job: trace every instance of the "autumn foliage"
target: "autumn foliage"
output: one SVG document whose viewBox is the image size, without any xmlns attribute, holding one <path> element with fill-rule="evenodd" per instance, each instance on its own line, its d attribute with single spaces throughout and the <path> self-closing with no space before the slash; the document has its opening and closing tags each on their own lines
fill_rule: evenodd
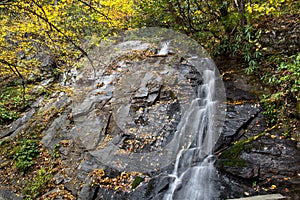
<svg viewBox="0 0 300 200">
<path fill-rule="evenodd" d="M 79 0 L 66 0 L 56 1 L 42 0 L 43 1 L 30 0 L 20 1 L 10 0 L 0 2 L 0 12 L 1 16 L 0 21 L 1 25 L 0 34 L 0 44 L 1 50 L 0 59 L 1 71 L 0 75 L 2 79 L 9 76 L 17 76 L 23 80 L 27 79 L 29 75 L 41 75 L 41 67 L 46 67 L 43 63 L 43 55 L 51 55 L 51 71 L 60 70 L 72 64 L 74 59 L 86 54 L 86 50 L 82 46 L 83 39 L 85 39 L 89 36 L 96 35 L 101 38 L 114 32 L 128 27 L 127 23 L 134 13 L 133 0 L 109 0 L 105 1 L 93 0 L 89 1 Z"/>
</svg>

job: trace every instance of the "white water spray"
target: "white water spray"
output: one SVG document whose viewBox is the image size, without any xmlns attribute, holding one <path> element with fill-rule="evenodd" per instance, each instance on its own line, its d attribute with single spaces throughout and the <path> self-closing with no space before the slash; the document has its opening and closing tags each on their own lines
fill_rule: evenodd
<svg viewBox="0 0 300 200">
<path fill-rule="evenodd" d="M 168 190 L 164 197 L 164 200 L 182 199 L 189 200 L 206 200 L 215 199 L 219 196 L 214 187 L 214 180 L 216 173 L 214 166 L 215 157 L 214 157 L 213 152 L 214 146 L 219 136 L 219 133 L 217 133 L 215 121 L 217 103 L 214 99 L 215 85 L 215 80 L 216 78 L 214 70 L 207 69 L 203 71 L 203 84 L 198 87 L 198 92 L 197 97 L 190 106 L 189 110 L 194 110 L 197 114 L 193 121 L 188 120 L 178 131 L 184 131 L 185 127 L 188 126 L 197 127 L 198 133 L 195 139 L 195 147 L 188 149 L 183 149 L 178 153 L 174 167 L 173 173 L 168 176 L 175 178 L 174 180 L 170 185 Z"/>
</svg>

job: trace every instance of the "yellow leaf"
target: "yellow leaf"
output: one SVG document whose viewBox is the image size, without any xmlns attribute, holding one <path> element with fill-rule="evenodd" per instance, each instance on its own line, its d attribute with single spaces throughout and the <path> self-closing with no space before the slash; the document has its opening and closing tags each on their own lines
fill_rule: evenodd
<svg viewBox="0 0 300 200">
<path fill-rule="evenodd" d="M 273 189 L 276 189 L 276 185 L 273 185 L 269 188 Z"/>
</svg>

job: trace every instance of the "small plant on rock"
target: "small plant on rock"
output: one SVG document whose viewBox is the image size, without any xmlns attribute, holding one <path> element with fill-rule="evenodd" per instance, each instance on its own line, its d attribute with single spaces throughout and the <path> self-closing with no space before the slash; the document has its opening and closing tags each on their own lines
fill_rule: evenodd
<svg viewBox="0 0 300 200">
<path fill-rule="evenodd" d="M 39 196 L 43 194 L 48 187 L 48 186 L 51 182 L 52 177 L 51 170 L 47 170 L 43 168 L 42 167 L 39 171 L 39 173 L 35 176 L 33 180 L 29 181 L 24 189 L 24 193 L 26 197 L 27 200 L 31 199 L 35 199 Z"/>
<path fill-rule="evenodd" d="M 34 159 L 35 158 L 39 155 L 40 151 L 38 148 L 38 142 L 35 140 L 26 139 L 18 143 L 13 151 L 14 153 L 13 160 L 14 158 L 15 165 L 18 170 L 22 173 L 25 173 L 31 166 L 35 164 Z"/>
</svg>

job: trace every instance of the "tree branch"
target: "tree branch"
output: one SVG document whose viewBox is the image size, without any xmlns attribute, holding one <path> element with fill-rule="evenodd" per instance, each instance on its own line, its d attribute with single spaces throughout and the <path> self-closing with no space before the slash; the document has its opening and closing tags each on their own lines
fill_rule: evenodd
<svg viewBox="0 0 300 200">
<path fill-rule="evenodd" d="M 77 0 L 87 6 L 91 9 L 93 10 L 104 17 L 108 20 L 110 21 L 113 20 L 106 15 L 101 12 L 91 5 L 82 0 Z"/>
<path fill-rule="evenodd" d="M 85 56 L 86 56 L 90 63 L 93 69 L 94 73 L 94 78 L 96 75 L 96 71 L 92 61 L 89 57 L 86 51 L 74 42 L 75 41 L 68 36 L 56 26 L 52 23 L 50 22 L 46 16 L 43 16 L 34 11 L 30 9 L 26 9 L 19 5 L 16 5 L 18 8 L 23 9 L 32 14 L 43 20 L 45 22 L 50 26 L 51 30 L 54 30 L 63 35 L 63 36 L 66 40 L 66 41 L 70 43 Z M 32 1 L 39 7 L 41 7 L 38 3 L 33 0 Z"/>
<path fill-rule="evenodd" d="M 17 68 L 17 66 L 15 64 L 7 62 L 6 60 L 0 59 L 0 62 L 3 64 L 7 65 L 13 73 L 21 79 L 22 89 L 22 95 L 23 107 L 25 104 L 25 80 L 23 76 L 19 71 Z"/>
</svg>

